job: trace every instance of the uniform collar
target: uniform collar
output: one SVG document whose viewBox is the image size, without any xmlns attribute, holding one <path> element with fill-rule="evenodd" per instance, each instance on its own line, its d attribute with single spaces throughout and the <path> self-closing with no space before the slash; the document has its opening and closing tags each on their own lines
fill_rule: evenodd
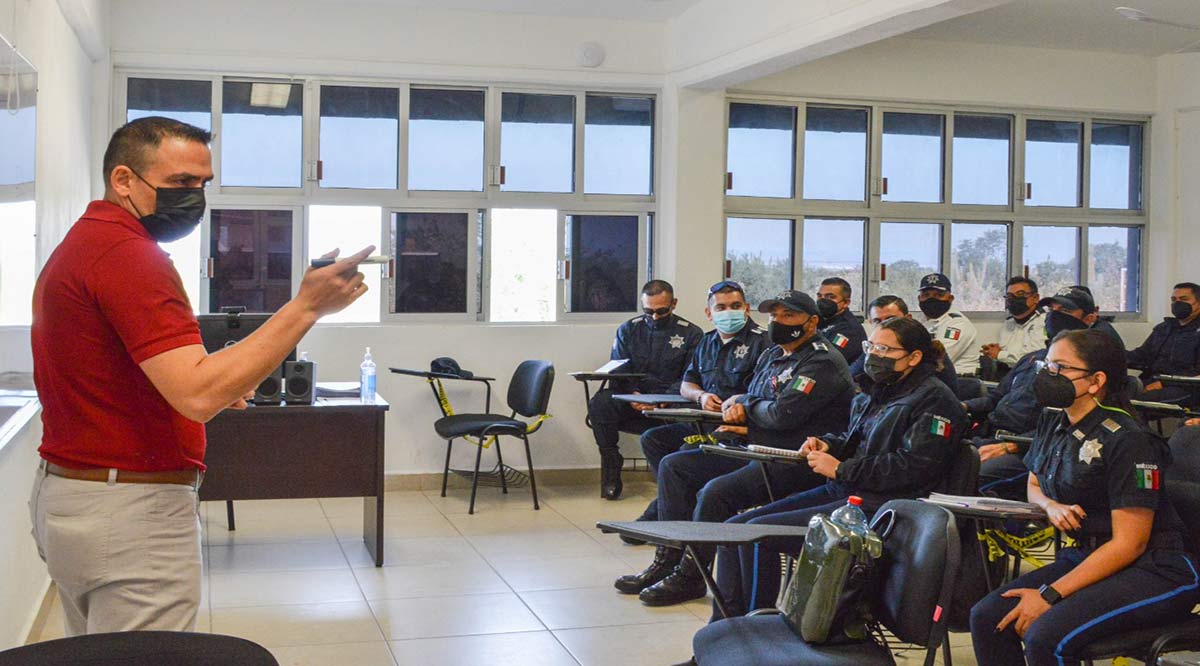
<svg viewBox="0 0 1200 666">
<path fill-rule="evenodd" d="M 1026 327 L 1044 315 L 1042 310 L 1036 308 L 1024 322 L 1018 321 L 1016 317 L 1010 315 L 1006 318 L 1010 320 L 1019 327 Z"/>
<path fill-rule="evenodd" d="M 86 219 L 102 222 L 119 224 L 139 236 L 153 241 L 153 238 L 139 220 L 122 207 L 104 200 L 95 200 L 90 203 L 80 219 Z"/>
<path fill-rule="evenodd" d="M 1111 417 L 1107 410 L 1097 407 L 1087 414 L 1077 423 L 1073 425 L 1068 421 L 1067 414 L 1065 410 L 1061 412 L 1056 430 L 1060 432 L 1078 432 L 1075 438 L 1081 440 L 1085 437 L 1103 422 Z"/>
<path fill-rule="evenodd" d="M 757 325 L 748 315 L 746 324 L 732 337 L 727 342 L 720 339 L 719 330 L 717 333 L 717 339 L 724 344 L 729 344 L 739 342 L 743 344 L 747 343 L 751 334 L 758 329 Z"/>
</svg>

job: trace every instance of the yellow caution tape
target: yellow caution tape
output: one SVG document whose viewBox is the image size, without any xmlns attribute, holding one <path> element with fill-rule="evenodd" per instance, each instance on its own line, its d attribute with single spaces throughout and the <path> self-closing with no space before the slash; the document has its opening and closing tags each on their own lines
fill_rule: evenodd
<svg viewBox="0 0 1200 666">
<path fill-rule="evenodd" d="M 442 409 L 447 416 L 453 416 L 455 413 L 442 384 L 439 378 L 427 378 L 428 382 L 435 385 L 437 397 L 439 403 Z M 461 437 L 468 442 L 484 448 L 490 448 L 497 440 L 498 436 L 492 435 L 484 443 L 476 438 L 468 436 Z M 532 422 L 526 425 L 526 432 L 530 433 L 537 429 L 546 420 L 553 417 L 548 414 L 543 414 Z"/>
<path fill-rule="evenodd" d="M 709 434 L 703 435 L 697 434 L 684 437 L 684 443 L 690 445 L 713 444 L 713 445 L 717 444 L 717 440 L 713 435 Z"/>
<path fill-rule="evenodd" d="M 977 536 L 987 547 L 989 561 L 996 561 L 1006 556 L 1009 550 L 1033 568 L 1039 568 L 1047 564 L 1033 556 L 1032 549 L 1043 545 L 1053 539 L 1055 534 L 1054 528 L 1049 527 L 1025 537 L 1020 538 L 1004 531 L 991 529 L 984 530 Z"/>
</svg>

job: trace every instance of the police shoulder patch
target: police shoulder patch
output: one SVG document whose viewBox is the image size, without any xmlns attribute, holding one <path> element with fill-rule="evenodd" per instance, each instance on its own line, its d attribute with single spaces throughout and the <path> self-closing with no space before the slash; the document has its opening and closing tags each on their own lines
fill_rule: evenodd
<svg viewBox="0 0 1200 666">
<path fill-rule="evenodd" d="M 765 329 L 759 328 L 761 327 L 757 327 L 749 330 L 751 331 L 749 332 L 760 335 L 764 335 L 766 333 Z"/>
<path fill-rule="evenodd" d="M 815 380 L 806 376 L 798 376 L 792 383 L 792 388 L 807 395 L 811 393 L 816 384 Z"/>
<path fill-rule="evenodd" d="M 952 340 L 956 340 L 960 339 L 961 335 L 961 330 L 957 328 L 951 327 L 947 327 L 943 334 L 943 338 Z"/>
<path fill-rule="evenodd" d="M 814 349 L 827 352 L 830 351 L 830 347 L 824 342 L 817 341 L 812 344 Z"/>
<path fill-rule="evenodd" d="M 1121 425 L 1112 419 L 1110 418 L 1102 422 L 1101 425 L 1103 427 L 1107 430 L 1113 433 L 1117 432 L 1121 429 Z"/>
<path fill-rule="evenodd" d="M 961 318 L 965 316 L 960 313 L 954 312 L 950 312 L 948 313 L 950 318 Z"/>
</svg>

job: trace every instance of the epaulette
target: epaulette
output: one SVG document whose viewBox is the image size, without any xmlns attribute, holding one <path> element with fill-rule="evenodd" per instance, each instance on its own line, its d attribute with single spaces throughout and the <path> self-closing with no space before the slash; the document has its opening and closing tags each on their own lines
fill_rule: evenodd
<svg viewBox="0 0 1200 666">
<path fill-rule="evenodd" d="M 1110 432 L 1115 433 L 1121 429 L 1121 425 L 1114 420 L 1110 418 L 1102 422 L 1101 426 L 1108 430 Z"/>
<path fill-rule="evenodd" d="M 955 318 L 962 318 L 963 316 L 962 314 L 954 312 L 950 312 L 948 317 Z"/>
</svg>

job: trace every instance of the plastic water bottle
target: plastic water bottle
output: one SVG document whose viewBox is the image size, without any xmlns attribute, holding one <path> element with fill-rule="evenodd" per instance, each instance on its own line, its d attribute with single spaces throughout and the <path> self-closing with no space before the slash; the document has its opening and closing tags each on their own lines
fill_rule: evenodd
<svg viewBox="0 0 1200 666">
<path fill-rule="evenodd" d="M 838 508 L 831 515 L 831 520 L 852 531 L 862 534 L 870 530 L 869 523 L 861 507 L 862 499 L 857 496 L 850 496 L 846 505 Z"/>
<path fill-rule="evenodd" d="M 369 346 L 367 347 L 363 362 L 360 366 L 360 400 L 365 403 L 372 403 L 375 401 L 376 389 L 376 365 L 373 361 Z"/>
</svg>

